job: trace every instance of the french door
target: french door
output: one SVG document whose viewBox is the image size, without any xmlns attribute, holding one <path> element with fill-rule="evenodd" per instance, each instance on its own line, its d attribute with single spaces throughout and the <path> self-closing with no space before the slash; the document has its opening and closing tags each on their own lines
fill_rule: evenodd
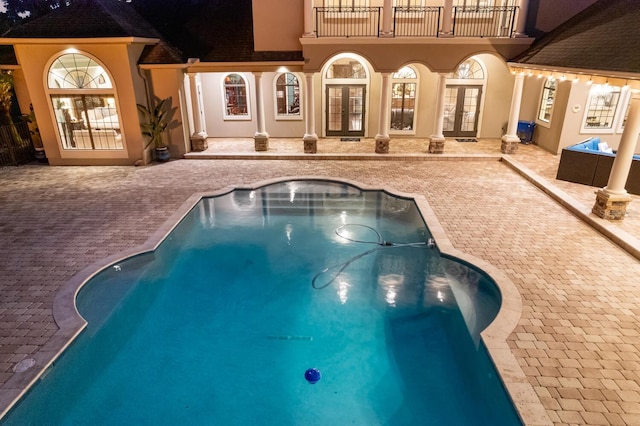
<svg viewBox="0 0 640 426">
<path fill-rule="evenodd" d="M 327 136 L 364 136 L 365 107 L 366 85 L 326 85 L 326 110 Z"/>
<path fill-rule="evenodd" d="M 445 95 L 445 113 L 443 131 L 444 136 L 455 137 L 455 136 L 468 137 L 477 137 L 479 111 L 482 92 L 482 86 L 468 85 L 447 85 Z"/>
</svg>

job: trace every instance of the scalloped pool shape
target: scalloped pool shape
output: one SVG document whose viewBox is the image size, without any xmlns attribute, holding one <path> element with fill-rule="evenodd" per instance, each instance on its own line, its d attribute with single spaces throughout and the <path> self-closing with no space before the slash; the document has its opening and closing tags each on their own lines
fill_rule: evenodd
<svg viewBox="0 0 640 426">
<path fill-rule="evenodd" d="M 237 189 L 224 195 L 201 199 L 155 251 L 136 255 L 103 269 L 84 285 L 77 296 L 77 308 L 89 325 L 40 380 L 3 420 L 5 424 L 245 424 L 294 424 L 317 425 L 356 424 L 510 425 L 522 424 L 479 336 L 497 315 L 502 298 L 493 280 L 474 266 L 443 255 L 430 243 L 431 234 L 413 200 L 337 182 L 301 180 L 282 182 L 255 189 Z M 322 372 L 315 385 L 305 380 L 305 372 L 312 367 Z"/>
</svg>

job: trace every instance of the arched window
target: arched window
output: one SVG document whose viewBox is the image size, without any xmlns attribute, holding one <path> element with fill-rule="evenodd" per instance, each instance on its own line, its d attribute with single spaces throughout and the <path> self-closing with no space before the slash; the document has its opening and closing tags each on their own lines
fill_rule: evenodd
<svg viewBox="0 0 640 426">
<path fill-rule="evenodd" d="M 225 115 L 227 118 L 234 117 L 248 118 L 249 114 L 247 90 L 246 82 L 242 76 L 238 74 L 229 74 L 224 79 L 225 109 Z"/>
<path fill-rule="evenodd" d="M 364 65 L 356 59 L 346 57 L 338 59 L 331 64 L 327 70 L 326 79 L 363 79 L 367 78 L 366 71 Z"/>
<path fill-rule="evenodd" d="M 115 96 L 115 91 L 108 73 L 97 61 L 85 55 L 77 53 L 68 53 L 60 56 L 53 62 L 48 71 L 47 83 L 63 150 L 124 150 L 120 126 L 120 121 Z"/>
<path fill-rule="evenodd" d="M 545 82 L 542 94 L 538 116 L 538 120 L 548 123 L 550 122 L 551 116 L 552 111 L 555 99 L 556 89 L 556 81 L 554 77 L 549 77 Z"/>
<path fill-rule="evenodd" d="M 414 123 L 417 86 L 417 75 L 414 69 L 407 66 L 393 74 L 391 105 L 391 118 L 390 129 L 396 131 L 410 131 L 414 130 Z"/>
<path fill-rule="evenodd" d="M 482 80 L 485 78 L 483 69 L 480 63 L 471 58 L 466 60 L 458 66 L 456 71 L 448 74 L 447 78 L 454 79 L 477 79 Z"/>
<path fill-rule="evenodd" d="M 276 80 L 276 112 L 278 117 L 300 117 L 300 88 L 299 81 L 295 74 L 291 73 L 285 73 L 278 76 Z"/>
</svg>

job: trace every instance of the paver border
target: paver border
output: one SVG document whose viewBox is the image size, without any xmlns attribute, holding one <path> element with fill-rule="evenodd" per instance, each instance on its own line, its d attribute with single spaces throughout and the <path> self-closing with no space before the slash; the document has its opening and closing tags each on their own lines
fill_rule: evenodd
<svg viewBox="0 0 640 426">
<path fill-rule="evenodd" d="M 53 304 L 53 317 L 59 329 L 52 337 L 33 357 L 36 367 L 13 375 L 1 388 L 0 403 L 1 419 L 38 380 L 84 329 L 87 324 L 77 310 L 75 303 L 78 292 L 90 279 L 104 269 L 132 256 L 154 251 L 202 198 L 221 196 L 236 190 L 254 190 L 273 184 L 296 180 L 325 181 L 347 184 L 366 191 L 382 191 L 391 195 L 413 200 L 429 229 L 441 254 L 473 265 L 487 274 L 494 280 L 502 296 L 501 308 L 494 320 L 480 335 L 522 420 L 528 425 L 547 425 L 552 424 L 539 398 L 530 384 L 507 343 L 507 339 L 517 325 L 522 313 L 522 300 L 516 286 L 502 271 L 485 261 L 456 249 L 452 244 L 434 212 L 424 196 L 360 183 L 349 179 L 318 176 L 288 176 L 259 181 L 249 185 L 231 185 L 212 192 L 194 193 L 141 245 L 105 258 L 76 273 L 56 294 Z"/>
</svg>

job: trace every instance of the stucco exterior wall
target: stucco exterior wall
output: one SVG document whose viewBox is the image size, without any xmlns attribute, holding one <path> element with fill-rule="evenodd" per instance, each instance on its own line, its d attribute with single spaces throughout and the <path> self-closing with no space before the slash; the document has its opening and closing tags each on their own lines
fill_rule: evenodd
<svg viewBox="0 0 640 426">
<path fill-rule="evenodd" d="M 483 54 L 476 57 L 485 65 L 487 74 L 487 81 L 485 89 L 483 93 L 483 102 L 481 106 L 479 128 L 479 132 L 478 137 L 489 138 L 500 138 L 503 133 L 502 129 L 508 120 L 513 90 L 514 78 L 505 62 L 501 59 L 493 55 L 487 54 Z"/>
<path fill-rule="evenodd" d="M 255 78 L 252 73 L 238 72 L 244 79 L 247 85 L 247 92 L 249 108 L 249 117 L 242 117 L 224 118 L 224 98 L 223 83 L 225 76 L 230 73 L 201 73 L 205 118 L 205 126 L 209 137 L 253 137 L 257 131 L 256 110 L 256 93 Z M 305 131 L 304 116 L 304 109 L 302 109 L 299 118 L 276 118 L 275 93 L 275 80 L 280 73 L 270 72 L 264 72 L 261 79 L 263 94 L 266 133 L 273 137 L 303 137 Z M 303 73 L 296 73 L 302 92 L 302 104 L 304 108 L 305 85 Z"/>
<path fill-rule="evenodd" d="M 301 50 L 299 39 L 303 32 L 303 1 L 297 0 L 253 0 L 252 4 L 253 12 L 254 47 L 256 51 L 297 51 Z"/>
</svg>

